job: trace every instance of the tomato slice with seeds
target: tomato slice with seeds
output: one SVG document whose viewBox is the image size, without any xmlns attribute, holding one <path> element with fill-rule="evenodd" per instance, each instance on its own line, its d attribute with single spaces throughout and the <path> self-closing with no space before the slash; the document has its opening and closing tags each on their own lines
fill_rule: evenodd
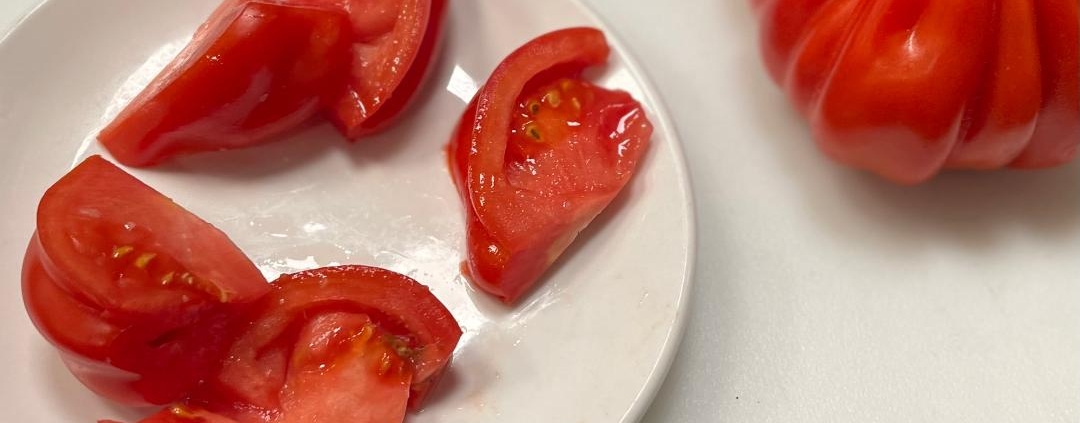
<svg viewBox="0 0 1080 423">
<path fill-rule="evenodd" d="M 223 233 L 97 155 L 93 155 L 66 175 L 44 193 L 37 211 L 37 230 L 30 243 L 23 264 L 23 294 L 27 311 L 40 332 L 59 350 L 72 373 L 94 392 L 117 401 L 134 404 L 159 404 L 175 401 L 191 389 L 220 357 L 226 340 L 231 337 L 223 320 L 239 306 L 254 301 L 270 290 L 261 273 Z"/>
<path fill-rule="evenodd" d="M 226 3 L 198 30 L 186 49 L 99 134 L 98 139 L 119 162 L 131 166 L 149 166 L 177 155 L 245 147 L 261 143 L 296 127 L 332 102 L 339 93 L 347 75 L 352 37 L 347 15 L 338 8 L 322 6 L 317 2 L 300 6 L 258 1 L 246 1 L 242 3 Z"/>
<path fill-rule="evenodd" d="M 603 33 L 593 28 L 570 28 L 542 35 L 510 54 L 495 70 L 471 102 L 450 142 L 450 170 L 467 211 L 468 258 L 463 269 L 478 287 L 510 304 L 526 293 L 572 241 L 612 201 L 635 173 L 639 160 L 648 148 L 652 127 L 641 105 L 625 92 L 603 89 L 582 79 L 582 69 L 605 63 L 609 52 Z"/>
<path fill-rule="evenodd" d="M 418 408 L 447 367 L 462 331 L 450 313 L 426 287 L 403 275 L 379 268 L 360 266 L 338 266 L 285 275 L 274 282 L 269 293 L 232 318 L 230 333 L 238 334 L 209 378 L 181 404 L 173 405 L 145 419 L 141 423 L 291 423 L 330 422 L 382 423 L 403 421 L 408 408 Z"/>
<path fill-rule="evenodd" d="M 254 421 L 252 416 L 281 415 L 287 421 L 317 412 L 358 418 L 367 414 L 385 416 L 384 421 L 400 421 L 406 404 L 418 408 L 448 366 L 462 330 L 451 314 L 426 287 L 407 277 L 384 269 L 362 266 L 338 266 L 285 275 L 274 282 L 272 292 L 257 303 L 241 321 L 240 336 L 230 347 L 226 360 L 201 392 L 195 394 L 191 403 L 243 421 Z M 367 366 L 372 359 L 378 361 L 377 371 L 345 371 L 356 366 Z M 363 398 L 381 398 L 385 401 L 370 401 Z M 340 398 L 342 402 L 330 402 L 330 398 Z M 391 400 L 400 396 L 400 403 Z"/>
</svg>

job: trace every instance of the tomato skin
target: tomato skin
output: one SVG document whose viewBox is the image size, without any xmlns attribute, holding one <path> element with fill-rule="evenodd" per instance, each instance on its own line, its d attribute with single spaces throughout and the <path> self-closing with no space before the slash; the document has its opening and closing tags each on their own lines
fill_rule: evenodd
<svg viewBox="0 0 1080 423">
<path fill-rule="evenodd" d="M 601 32 L 590 28 L 570 28 L 542 35 L 510 54 L 494 71 L 468 107 L 448 146 L 451 173 L 466 208 L 468 256 L 463 268 L 474 285 L 510 304 L 515 302 L 530 289 L 584 227 L 609 204 L 629 180 L 648 144 L 653 129 L 640 105 L 626 93 L 606 90 L 581 82 L 580 73 L 583 68 L 604 63 L 610 51 Z M 535 128 L 537 139 L 530 142 L 527 136 Z M 563 100 L 546 101 L 552 95 Z M 535 106 L 537 111 L 522 109 Z"/>
<path fill-rule="evenodd" d="M 140 423 L 239 423 L 232 419 L 203 410 L 179 405 L 175 405 L 163 409 L 157 413 L 140 420 Z M 123 423 L 110 420 L 101 420 L 97 423 Z"/>
<path fill-rule="evenodd" d="M 937 2 L 928 0 L 756 0 L 752 3 L 762 23 L 762 53 L 771 77 L 782 86 L 798 110 L 809 120 L 819 147 L 837 161 L 878 174 L 900 184 L 913 184 L 927 181 L 943 169 L 994 169 L 1008 166 L 1032 168 L 1060 165 L 1073 159 L 1080 144 L 1080 66 L 1077 51 L 1080 44 L 1078 3 L 1068 0 L 997 0 L 995 5 L 972 2 Z"/>
<path fill-rule="evenodd" d="M 295 403 L 290 408 L 286 398 L 299 382 L 286 383 L 297 362 L 314 363 L 337 360 L 336 353 L 302 340 L 320 337 L 298 335 L 305 327 L 330 316 L 334 319 L 322 325 L 329 327 L 361 327 L 368 321 L 382 333 L 400 341 L 402 348 L 409 351 L 407 363 L 408 377 L 404 379 L 400 408 L 403 413 L 406 400 L 411 407 L 417 408 L 448 366 L 461 333 L 460 327 L 450 313 L 426 287 L 407 277 L 384 269 L 364 266 L 337 266 L 282 276 L 272 284 L 273 290 L 238 319 L 240 336 L 232 343 L 226 360 L 201 392 L 194 394 L 193 403 L 244 422 L 251 421 L 248 415 L 291 415 L 300 407 L 312 408 L 317 406 Z M 370 386 L 366 383 L 354 384 L 354 389 L 366 389 L 368 395 L 393 397 L 397 395 L 385 381 Z M 313 395 L 326 389 L 345 389 L 325 381 L 309 385 L 313 392 L 295 394 Z M 367 406 L 346 401 L 348 406 L 362 410 L 393 406 L 393 402 Z M 296 358 L 311 355 L 330 357 L 326 359 Z M 396 409 L 383 409 L 383 413 L 394 414 Z M 386 347 L 367 345 L 366 350 Z M 350 330 L 340 329 L 329 332 L 340 333 Z"/>
<path fill-rule="evenodd" d="M 453 316 L 426 287 L 401 274 L 368 266 L 336 266 L 280 276 L 263 297 L 229 317 L 226 332 L 235 336 L 219 340 L 227 352 L 211 370 L 212 375 L 181 402 L 143 420 L 140 423 L 288 423 L 333 422 L 379 423 L 403 421 L 408 407 L 417 408 L 448 365 L 462 331 Z"/>
<path fill-rule="evenodd" d="M 296 127 L 322 110 L 349 140 L 380 131 L 396 120 L 414 97 L 431 68 L 439 46 L 447 7 L 446 0 L 227 0 L 214 11 L 182 53 L 97 136 L 118 161 L 129 166 L 152 166 L 177 155 L 246 147 L 266 142 Z"/>
<path fill-rule="evenodd" d="M 235 308 L 259 298 L 270 289 L 259 271 L 223 233 L 96 155 L 85 160 L 45 192 L 38 209 L 37 230 L 27 250 L 22 273 L 23 297 L 29 316 L 42 335 L 59 349 L 66 365 L 81 382 L 98 394 L 119 402 L 137 405 L 169 403 L 181 397 L 205 376 L 204 369 L 221 358 L 223 340 L 230 337 L 221 319 Z M 160 279 L 169 273 L 191 275 L 185 278 Z M 132 266 L 131 262 L 146 261 L 142 269 Z"/>
<path fill-rule="evenodd" d="M 337 8 L 289 5 L 258 1 L 223 4 L 200 29 L 183 52 L 99 134 L 98 138 L 117 160 L 129 166 L 150 166 L 176 155 L 245 147 L 261 143 L 296 127 L 326 106 L 340 91 L 349 65 L 351 33 L 347 15 Z"/>
<path fill-rule="evenodd" d="M 1039 168 L 1067 163 L 1077 156 L 1080 145 L 1080 3 L 1068 0 L 1040 0 L 1034 2 L 1038 21 L 1039 45 L 1043 67 L 1042 77 L 1043 83 L 1042 95 L 1043 107 L 1030 145 L 1011 165 L 1021 168 Z"/>
<path fill-rule="evenodd" d="M 432 67 L 441 42 L 447 11 L 447 0 L 340 0 L 353 18 L 354 31 L 360 35 L 354 39 L 352 65 L 346 89 L 336 97 L 327 115 L 343 135 L 351 140 L 386 129 L 398 118 L 415 96 Z"/>
</svg>

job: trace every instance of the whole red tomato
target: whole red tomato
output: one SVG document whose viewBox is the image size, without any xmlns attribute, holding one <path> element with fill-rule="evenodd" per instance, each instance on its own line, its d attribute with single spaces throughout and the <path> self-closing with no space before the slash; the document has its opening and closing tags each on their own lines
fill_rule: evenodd
<svg viewBox="0 0 1080 423">
<path fill-rule="evenodd" d="M 1080 3 L 1076 0 L 1004 0 L 976 1 L 888 0 L 751 0 L 762 23 L 762 51 L 770 75 L 784 89 L 798 110 L 809 120 L 819 147 L 830 157 L 854 167 L 866 169 L 899 183 L 914 184 L 930 179 L 942 169 L 1042 168 L 1064 164 L 1076 157 L 1080 140 Z"/>
</svg>

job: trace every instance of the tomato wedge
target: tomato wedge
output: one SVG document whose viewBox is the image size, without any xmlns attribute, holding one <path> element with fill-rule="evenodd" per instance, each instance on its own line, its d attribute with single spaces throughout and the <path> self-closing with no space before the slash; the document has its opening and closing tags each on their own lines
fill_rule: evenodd
<svg viewBox="0 0 1080 423">
<path fill-rule="evenodd" d="M 234 409 L 272 411 L 286 416 L 299 405 L 290 405 L 288 399 L 299 386 L 307 386 L 304 396 L 311 398 L 323 411 L 361 413 L 387 404 L 359 404 L 351 400 L 335 405 L 317 399 L 334 397 L 329 391 L 342 391 L 341 395 L 353 395 L 349 389 L 368 395 L 393 397 L 388 385 L 404 385 L 401 398 L 417 408 L 447 367 L 462 331 L 450 313 L 426 287 L 407 277 L 384 269 L 362 266 L 338 266 L 285 275 L 273 283 L 273 291 L 258 303 L 242 322 L 242 335 L 232 345 L 227 360 L 208 385 L 208 392 L 197 395 L 195 403 L 227 415 Z M 385 357 L 383 365 L 402 369 L 391 374 L 382 374 L 371 383 L 334 383 L 339 377 L 367 377 L 363 375 L 338 375 L 321 371 L 294 374 L 294 369 L 320 364 L 336 363 L 356 354 L 361 362 L 372 356 Z M 322 327 L 345 338 L 333 340 L 310 327 Z"/>
<path fill-rule="evenodd" d="M 449 144 L 450 170 L 467 211 L 468 258 L 464 267 L 470 279 L 483 290 L 511 304 L 525 293 L 583 229 L 610 203 L 630 179 L 649 144 L 652 128 L 641 105 L 625 92 L 606 90 L 582 80 L 582 69 L 605 62 L 610 51 L 602 32 L 591 28 L 570 28 L 541 35 L 510 54 L 495 70 L 471 102 Z"/>
<path fill-rule="evenodd" d="M 346 76 L 350 58 L 351 33 L 347 15 L 335 7 L 296 6 L 257 1 L 224 5 L 200 28 L 184 51 L 99 134 L 98 139 L 119 162 L 131 166 L 149 166 L 176 155 L 245 147 L 261 143 L 295 127 L 317 113 L 337 96 Z"/>
<path fill-rule="evenodd" d="M 157 413 L 139 421 L 141 423 L 238 423 L 234 420 L 205 410 L 178 405 L 165 408 Z M 99 423 L 122 423 L 112 420 L 99 420 Z"/>
<path fill-rule="evenodd" d="M 337 0 L 347 10 L 352 18 L 354 37 L 352 64 L 346 89 L 338 95 L 329 113 L 330 118 L 346 138 L 353 139 L 385 129 L 400 115 L 420 88 L 433 63 L 440 41 L 447 8 L 447 0 Z M 325 0 L 304 0 L 305 3 L 325 3 Z"/>
<path fill-rule="evenodd" d="M 448 366 L 462 331 L 450 313 L 426 287 L 403 275 L 379 268 L 360 266 L 337 266 L 284 275 L 272 284 L 271 292 L 234 317 L 230 326 L 238 336 L 230 342 L 226 358 L 213 369 L 213 375 L 181 404 L 173 405 L 145 419 L 141 423 L 293 423 L 328 422 L 375 423 L 402 422 L 409 407 L 418 408 Z"/>
<path fill-rule="evenodd" d="M 271 289 L 259 271 L 223 233 L 98 156 L 90 157 L 63 177 L 44 193 L 37 211 L 37 231 L 29 243 L 22 274 L 24 303 L 31 318 L 44 337 L 60 350 L 66 365 L 83 384 L 104 397 L 130 404 L 160 404 L 178 400 L 206 376 L 206 370 L 216 363 L 232 335 L 222 319 L 233 313 L 235 308 L 260 298 Z"/>
<path fill-rule="evenodd" d="M 193 399 L 218 408 L 221 414 L 211 412 L 199 406 L 174 405 L 146 419 L 142 423 L 200 422 L 211 423 L 298 423 L 321 422 L 379 423 L 402 422 L 405 417 L 413 372 L 412 368 L 394 347 L 398 343 L 385 341 L 394 337 L 379 328 L 366 315 L 341 312 L 322 312 L 311 317 L 305 322 L 288 322 L 295 324 L 277 335 L 281 344 L 267 345 L 264 350 L 252 351 L 240 349 L 242 356 L 227 363 L 225 368 L 255 378 L 251 380 L 232 380 L 242 386 L 229 386 L 237 389 L 252 388 L 259 392 L 235 391 L 231 401 L 224 401 L 220 391 L 210 400 Z M 245 398 L 264 397 L 272 403 L 254 405 L 235 399 L 238 395 Z M 275 324 L 271 321 L 261 320 L 253 324 Z"/>
<path fill-rule="evenodd" d="M 131 166 L 151 166 L 177 155 L 246 147 L 262 143 L 292 129 L 323 109 L 344 135 L 351 139 L 385 128 L 406 108 L 432 66 L 446 14 L 446 0 L 225 0 L 202 25 L 184 51 L 97 136 L 119 162 Z"/>
</svg>

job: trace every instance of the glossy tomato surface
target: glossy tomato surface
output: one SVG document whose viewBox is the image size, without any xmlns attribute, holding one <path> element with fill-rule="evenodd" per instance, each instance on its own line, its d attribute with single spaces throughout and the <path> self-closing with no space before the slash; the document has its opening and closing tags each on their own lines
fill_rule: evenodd
<svg viewBox="0 0 1080 423">
<path fill-rule="evenodd" d="M 434 62 L 440 43 L 447 10 L 447 0 L 335 0 L 350 13 L 354 33 L 351 63 L 347 85 L 336 97 L 328 115 L 345 137 L 352 139 L 384 129 L 398 118 L 419 89 Z M 325 3 L 325 0 L 301 0 L 305 3 Z"/>
<path fill-rule="evenodd" d="M 71 372 L 90 389 L 112 400 L 134 404 L 159 404 L 177 400 L 206 376 L 206 370 L 219 360 L 226 341 L 231 338 L 223 320 L 239 306 L 260 298 L 271 289 L 259 271 L 223 233 L 98 156 L 90 157 L 63 177 L 44 193 L 37 211 L 37 228 L 26 253 L 22 276 L 24 302 L 31 319 L 45 338 L 58 348 Z"/>
<path fill-rule="evenodd" d="M 322 110 L 350 140 L 385 128 L 400 115 L 417 92 L 430 69 L 439 46 L 447 5 L 445 0 L 225 0 L 199 29 L 185 50 L 99 134 L 99 139 L 119 162 L 132 166 L 151 166 L 176 155 L 245 147 L 265 142 L 293 129 Z"/>
<path fill-rule="evenodd" d="M 333 422 L 379 423 L 403 421 L 409 407 L 417 408 L 447 367 L 462 330 L 449 312 L 424 286 L 405 276 L 379 268 L 360 266 L 337 266 L 281 276 L 272 286 L 272 291 L 241 313 L 233 315 L 229 325 L 237 337 L 228 341 L 227 355 L 212 369 L 212 376 L 183 401 L 142 420 L 142 423 L 288 423 Z"/>
<path fill-rule="evenodd" d="M 261 143 L 294 128 L 330 104 L 340 92 L 348 73 L 352 36 L 347 14 L 334 7 L 298 6 L 255 1 L 223 4 L 198 31 L 185 50 L 100 133 L 98 139 L 120 163 L 132 166 L 152 165 L 176 155 L 244 147 Z"/>
<path fill-rule="evenodd" d="M 825 153 L 841 162 L 905 184 L 923 182 L 944 169 L 1042 168 L 1063 164 L 1075 158 L 1080 141 L 1080 5 L 1076 0 L 996 0 L 988 2 L 913 0 L 753 0 L 762 24 L 762 50 L 770 75 L 782 86 L 796 107 L 809 121 L 818 144 Z"/>
<path fill-rule="evenodd" d="M 307 386 L 305 395 L 317 398 L 332 390 L 347 392 L 348 383 L 334 383 L 333 365 L 318 371 L 318 365 L 345 360 L 349 354 L 359 354 L 358 359 L 380 351 L 392 351 L 387 365 L 401 366 L 401 371 L 391 375 L 406 388 L 400 392 L 402 411 L 406 400 L 415 407 L 419 405 L 446 369 L 462 332 L 453 316 L 426 287 L 407 277 L 384 269 L 362 266 L 339 266 L 284 275 L 274 282 L 272 292 L 256 304 L 241 320 L 240 336 L 230 347 L 229 357 L 208 387 L 210 393 L 198 395 L 210 409 L 220 409 L 222 404 L 243 404 L 264 410 L 283 410 L 299 383 Z M 373 379 L 374 386 L 360 384 L 350 389 L 373 389 L 368 395 L 398 395 L 375 387 L 389 382 L 382 379 Z M 286 383 L 299 363 L 313 366 L 313 371 L 295 375 L 298 382 Z M 339 406 L 345 408 L 361 406 L 350 400 Z M 345 337 L 334 340 L 330 333 Z M 325 329 L 320 337 L 316 328 Z M 332 405 L 315 401 L 325 407 Z"/>
<path fill-rule="evenodd" d="M 604 63 L 610 51 L 603 34 L 594 28 L 570 28 L 542 35 L 510 54 L 494 71 L 473 100 L 453 136 L 449 148 L 451 172 L 467 211 L 468 258 L 465 266 L 469 278 L 483 290 L 511 304 L 528 291 L 585 226 L 609 204 L 630 179 L 649 144 L 652 128 L 640 104 L 627 93 L 600 88 L 582 79 L 581 70 Z"/>
</svg>

